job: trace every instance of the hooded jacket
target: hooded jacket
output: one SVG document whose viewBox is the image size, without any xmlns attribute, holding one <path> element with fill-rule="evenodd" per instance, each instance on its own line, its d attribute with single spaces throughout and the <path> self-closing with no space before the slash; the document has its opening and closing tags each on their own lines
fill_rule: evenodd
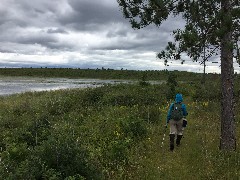
<svg viewBox="0 0 240 180">
<path fill-rule="evenodd" d="M 186 117 L 188 114 L 186 109 L 186 105 L 182 103 L 183 101 L 183 99 L 182 94 L 176 94 L 175 101 L 175 103 L 181 103 L 182 105 L 183 116 Z M 167 116 L 167 124 L 171 118 L 171 114 L 173 107 L 174 103 L 172 103 L 169 108 Z"/>
</svg>

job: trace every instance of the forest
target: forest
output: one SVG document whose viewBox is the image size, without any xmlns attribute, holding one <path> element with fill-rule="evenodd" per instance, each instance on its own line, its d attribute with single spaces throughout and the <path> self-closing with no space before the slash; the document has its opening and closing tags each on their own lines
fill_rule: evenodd
<svg viewBox="0 0 240 180">
<path fill-rule="evenodd" d="M 50 68 L 44 67 L 46 68 L 40 67 L 42 68 L 0 68 L 0 76 L 16 76 L 39 77 L 52 77 L 75 78 L 87 78 L 110 79 L 122 79 L 129 80 L 127 79 L 136 80 L 166 80 L 168 76 L 169 72 L 168 70 L 147 70 L 143 71 L 137 70 L 121 70 L 107 69 L 103 67 L 100 69 L 91 69 L 69 68 Z M 175 77 L 186 81 L 196 81 L 201 80 L 202 74 L 184 71 L 179 71 L 175 70 L 174 73 Z M 221 75 L 217 74 L 209 73 L 207 77 L 216 78 Z"/>
<path fill-rule="evenodd" d="M 48 77 L 121 79 L 137 79 L 136 84 L 128 84 L 106 85 L 96 88 L 63 90 L 39 92 L 30 92 L 0 97 L 0 179 L 64 179 L 68 180 L 81 179 L 240 179 L 240 152 L 239 148 L 240 116 L 239 100 L 240 96 L 240 77 L 235 73 L 235 115 L 237 138 L 237 151 L 224 151 L 219 149 L 221 123 L 220 119 L 221 105 L 220 76 L 216 74 L 207 74 L 205 83 L 200 82 L 203 74 L 177 71 L 139 71 L 127 70 L 91 69 L 37 68 L 26 68 L 14 69 L 2 68 L 0 72 L 0 76 L 25 76 Z M 187 117 L 188 125 L 185 130 L 181 146 L 176 148 L 173 153 L 169 151 L 169 130 L 164 127 L 169 106 L 174 100 L 175 93 L 181 93 L 189 113 Z M 165 81 L 161 84 L 151 84 L 150 80 Z"/>
</svg>

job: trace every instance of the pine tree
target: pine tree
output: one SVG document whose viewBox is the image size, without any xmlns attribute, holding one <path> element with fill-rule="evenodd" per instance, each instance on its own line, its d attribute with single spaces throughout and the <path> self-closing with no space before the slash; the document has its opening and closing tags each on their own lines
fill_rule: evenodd
<svg viewBox="0 0 240 180">
<path fill-rule="evenodd" d="M 210 0 L 206 1 L 194 0 L 117 0 L 125 18 L 129 19 L 131 24 L 134 29 L 138 29 L 143 28 L 151 24 L 155 24 L 156 26 L 160 26 L 164 20 L 168 19 L 169 16 L 180 16 L 185 20 L 186 24 L 183 30 L 178 29 L 173 31 L 174 37 L 174 42 L 169 42 L 165 50 L 159 53 L 158 57 L 164 60 L 166 65 L 170 59 L 181 60 L 184 64 L 184 60 L 182 54 L 184 53 L 195 61 L 199 61 L 200 57 L 203 56 L 203 62 L 207 61 L 207 58 L 220 53 L 221 67 L 222 110 L 221 111 L 221 128 L 220 149 L 227 150 L 236 150 L 235 122 L 234 117 L 234 104 L 233 79 L 234 75 L 233 62 L 234 57 L 239 63 L 240 59 L 239 40 L 240 34 L 240 0 Z"/>
</svg>

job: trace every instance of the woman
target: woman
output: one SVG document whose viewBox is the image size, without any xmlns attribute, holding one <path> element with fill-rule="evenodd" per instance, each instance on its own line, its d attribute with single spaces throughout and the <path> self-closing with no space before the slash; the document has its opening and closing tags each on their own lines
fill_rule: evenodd
<svg viewBox="0 0 240 180">
<path fill-rule="evenodd" d="M 170 105 L 168 112 L 167 118 L 167 122 L 166 127 L 169 122 L 170 128 L 170 135 L 169 133 L 170 139 L 170 151 L 173 151 L 174 149 L 174 144 L 175 138 L 177 135 L 176 141 L 176 145 L 179 146 L 183 135 L 183 126 L 187 127 L 186 126 L 186 122 L 187 122 L 185 118 L 188 114 L 186 109 L 186 105 L 182 103 L 183 101 L 183 99 L 182 94 L 176 94 L 175 101 L 175 102 Z"/>
</svg>

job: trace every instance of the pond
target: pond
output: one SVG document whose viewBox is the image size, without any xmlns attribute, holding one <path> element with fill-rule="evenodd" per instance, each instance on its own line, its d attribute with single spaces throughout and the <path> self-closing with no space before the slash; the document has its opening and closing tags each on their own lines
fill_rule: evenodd
<svg viewBox="0 0 240 180">
<path fill-rule="evenodd" d="M 129 83 L 131 83 L 134 81 L 120 80 L 112 80 L 90 79 L 79 79 L 57 78 L 42 78 L 22 77 L 0 77 L 0 96 L 4 96 L 19 93 L 29 92 L 40 91 L 59 90 L 60 89 L 83 88 L 88 88 L 97 87 L 101 86 L 105 84 Z"/>
</svg>

